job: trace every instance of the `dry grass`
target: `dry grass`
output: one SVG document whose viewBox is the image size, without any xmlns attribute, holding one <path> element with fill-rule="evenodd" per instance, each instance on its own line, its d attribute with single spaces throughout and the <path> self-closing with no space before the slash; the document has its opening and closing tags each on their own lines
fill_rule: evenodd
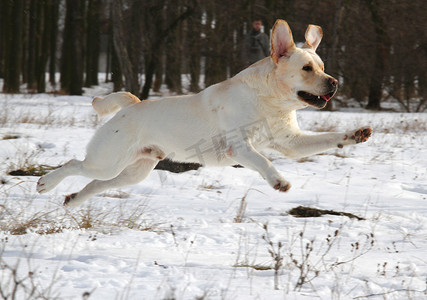
<svg viewBox="0 0 427 300">
<path fill-rule="evenodd" d="M 241 199 L 239 208 L 238 208 L 236 216 L 233 221 L 235 222 L 233 223 L 242 223 L 244 219 L 245 212 L 247 207 L 247 203 L 246 198 L 248 194 L 249 191 L 246 192 L 246 193 Z"/>
<path fill-rule="evenodd" d="M 40 164 L 37 164 L 38 156 L 42 153 L 43 149 L 39 149 L 35 150 L 31 150 L 17 152 L 20 153 L 12 159 L 15 161 L 10 163 L 9 164 L 6 170 L 6 173 L 11 176 L 42 176 L 54 169 L 61 167 L 59 166 L 52 166 Z"/>
<path fill-rule="evenodd" d="M 32 209 L 33 204 L 29 198 L 21 208 L 14 205 L 12 200 L 0 205 L 0 231 L 13 235 L 24 235 L 30 232 L 42 235 L 59 233 L 65 230 L 92 230 L 104 232 L 111 230 L 115 231 L 123 229 L 129 229 L 141 231 L 150 231 L 159 233 L 166 232 L 163 228 L 163 223 L 155 221 L 148 217 L 148 208 L 146 202 L 133 203 L 132 207 L 125 207 L 122 203 L 112 207 L 108 210 L 100 208 L 87 206 L 79 209 L 69 209 L 59 206 L 49 211 L 37 210 Z"/>
<path fill-rule="evenodd" d="M 129 207 L 125 207 L 119 204 L 106 211 L 91 207 L 84 208 L 77 211 L 67 210 L 66 216 L 68 220 L 71 218 L 74 224 L 72 226 L 73 228 L 77 227 L 79 229 L 99 229 L 104 232 L 105 230 L 112 229 L 129 229 L 141 231 L 149 231 L 161 233 L 166 231 L 162 228 L 163 224 L 160 222 L 156 222 L 146 217 L 148 209 L 146 202 L 141 202 Z"/>
<path fill-rule="evenodd" d="M 0 115 L 0 123 L 4 128 L 8 125 L 25 124 L 30 124 L 44 126 L 71 126 L 75 125 L 76 120 L 74 116 L 62 117 L 55 116 L 50 108 L 46 113 L 41 113 L 37 111 L 27 110 L 23 110 L 16 114 L 10 114 L 8 109 L 6 107 Z"/>
<path fill-rule="evenodd" d="M 62 232 L 64 227 L 51 219 L 55 211 L 45 212 L 38 211 L 26 217 L 24 213 L 17 214 L 13 209 L 8 208 L 4 205 L 0 205 L 0 215 L 2 215 L 2 222 L 0 222 L 0 230 L 8 233 L 12 235 L 23 235 L 32 232 L 43 235 L 44 234 L 50 234 Z"/>
<path fill-rule="evenodd" d="M 5 140 L 19 139 L 21 137 L 17 135 L 6 135 L 4 136 L 0 139 Z"/>
<path fill-rule="evenodd" d="M 272 270 L 274 269 L 273 266 L 269 265 L 261 264 L 240 263 L 237 263 L 233 265 L 233 267 L 238 268 L 250 268 L 259 271 L 263 271 Z"/>
<path fill-rule="evenodd" d="M 60 166 L 37 165 L 36 165 L 29 164 L 27 165 L 21 167 L 21 168 L 9 171 L 7 174 L 13 176 L 35 176 L 39 177 L 44 175 L 51 171 L 52 170 L 59 168 Z"/>
<path fill-rule="evenodd" d="M 0 107 L 0 127 L 14 127 L 18 124 L 22 124 L 37 125 L 41 127 L 72 127 L 77 125 L 81 126 L 94 128 L 98 126 L 100 122 L 100 120 L 94 111 L 88 118 L 79 120 L 74 113 L 63 113 L 60 108 L 56 108 L 56 112 L 50 105 L 45 111 L 26 109 L 22 109 L 17 112 L 12 113 L 7 102 L 3 102 L 3 107 Z"/>
<path fill-rule="evenodd" d="M 219 182 L 221 181 L 215 180 L 217 181 L 210 183 L 206 183 L 208 182 L 203 181 L 201 185 L 198 186 L 198 189 L 203 190 L 218 190 L 224 188 L 224 186 Z"/>
</svg>

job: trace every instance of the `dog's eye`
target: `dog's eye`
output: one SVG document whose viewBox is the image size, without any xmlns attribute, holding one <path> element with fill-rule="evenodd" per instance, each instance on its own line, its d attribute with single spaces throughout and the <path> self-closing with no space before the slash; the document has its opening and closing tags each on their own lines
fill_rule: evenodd
<svg viewBox="0 0 427 300">
<path fill-rule="evenodd" d="M 313 71 L 313 70 L 312 66 L 308 65 L 307 65 L 303 67 L 302 70 L 307 71 Z"/>
</svg>

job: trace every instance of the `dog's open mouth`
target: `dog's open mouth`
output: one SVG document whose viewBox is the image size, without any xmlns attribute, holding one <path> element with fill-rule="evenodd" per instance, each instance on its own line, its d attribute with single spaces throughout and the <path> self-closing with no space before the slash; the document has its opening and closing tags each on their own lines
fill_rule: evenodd
<svg viewBox="0 0 427 300">
<path fill-rule="evenodd" d="M 307 92 L 301 91 L 300 90 L 297 94 L 300 98 L 302 100 L 311 106 L 318 108 L 324 108 L 329 100 L 334 96 L 335 92 L 335 91 L 329 93 L 324 95 L 319 95 L 319 96 L 311 94 Z"/>
</svg>

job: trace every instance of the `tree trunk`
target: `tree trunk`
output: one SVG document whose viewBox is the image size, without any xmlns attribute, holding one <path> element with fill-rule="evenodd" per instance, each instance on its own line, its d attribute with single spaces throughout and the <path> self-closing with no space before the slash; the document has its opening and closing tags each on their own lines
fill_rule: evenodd
<svg viewBox="0 0 427 300">
<path fill-rule="evenodd" d="M 118 63 L 123 74 L 125 79 L 125 86 L 126 90 L 134 94 L 138 93 L 139 89 L 138 78 L 138 74 L 134 74 L 133 68 L 129 53 L 127 48 L 127 44 L 125 38 L 126 36 L 122 20 L 123 20 L 122 12 L 123 6 L 121 0 L 112 1 L 112 13 L 113 35 L 113 40 L 114 48 L 117 54 Z"/>
<path fill-rule="evenodd" d="M 211 5 L 210 12 L 207 16 L 206 37 L 206 49 L 205 86 L 207 87 L 227 79 L 228 62 L 228 54 L 233 46 L 232 38 L 230 38 L 231 33 L 228 30 L 226 25 L 228 20 L 226 11 L 224 11 L 224 7 L 218 3 L 214 2 Z"/>
<path fill-rule="evenodd" d="M 37 40 L 37 36 L 39 35 L 38 20 L 38 0 L 30 0 L 29 19 L 29 24 L 28 47 L 27 45 L 28 50 L 26 72 L 26 76 L 24 76 L 24 81 L 27 81 L 27 90 L 35 90 L 36 86 L 35 66 L 36 64 Z"/>
<path fill-rule="evenodd" d="M 163 82 L 163 76 L 164 72 L 163 67 L 163 48 L 162 46 L 160 50 L 159 48 L 159 52 L 154 54 L 155 55 L 154 60 L 155 58 L 155 66 L 156 64 L 155 73 L 155 77 L 153 85 L 153 92 L 159 92 L 162 84 Z"/>
<path fill-rule="evenodd" d="M 418 96 L 420 99 L 416 109 L 416 112 L 422 112 L 423 110 L 427 110 L 427 82 L 426 69 L 424 68 L 417 68 L 418 88 Z M 425 39 L 420 41 L 420 45 L 421 49 L 424 49 L 424 59 L 427 55 L 427 40 Z"/>
<path fill-rule="evenodd" d="M 84 0 L 66 0 L 66 16 L 63 37 L 63 42 L 61 62 L 61 88 L 63 91 L 72 95 L 82 95 L 83 77 L 83 24 L 84 20 L 83 15 L 83 11 L 85 3 Z"/>
<path fill-rule="evenodd" d="M 201 70 L 201 29 L 202 25 L 201 20 L 201 13 L 198 9 L 192 16 L 188 18 L 188 49 L 189 55 L 188 59 L 190 76 L 191 77 L 190 86 L 190 92 L 196 93 L 200 91 L 199 83 Z"/>
<path fill-rule="evenodd" d="M 150 18 L 144 20 L 144 27 L 150 32 L 145 32 L 145 40 L 144 69 L 144 76 L 145 80 L 140 97 L 142 99 L 147 99 L 151 88 L 153 84 L 153 77 L 155 73 L 161 72 L 162 56 L 163 54 L 161 50 L 165 36 L 163 36 L 165 24 L 168 20 L 165 16 L 164 10 L 167 5 L 167 1 L 163 0 L 164 1 L 153 1 L 147 2 L 144 8 L 145 14 L 150 16 Z M 157 82 L 159 89 L 160 87 L 160 75 Z"/>
<path fill-rule="evenodd" d="M 50 27 L 50 41 L 49 62 L 49 81 L 52 86 L 56 86 L 56 58 L 57 48 L 58 30 L 59 8 L 59 1 L 52 0 L 50 6 L 51 11 L 50 14 L 50 19 L 48 23 Z"/>
<path fill-rule="evenodd" d="M 37 85 L 37 93 L 44 93 L 46 90 L 46 67 L 49 56 L 50 44 L 52 42 L 51 37 L 51 31 L 50 31 L 52 27 L 49 22 L 51 21 L 52 3 L 53 0 L 43 0 L 39 2 L 38 14 L 40 19 L 39 23 L 40 31 L 40 37 L 38 38 L 39 42 L 37 46 L 36 64 L 36 68 L 35 73 Z"/>
<path fill-rule="evenodd" d="M 341 0 L 335 1 L 335 9 L 334 24 L 332 33 L 331 38 L 332 41 L 331 46 L 328 52 L 327 63 L 328 74 L 338 79 L 339 78 L 338 63 L 337 55 L 337 50 L 339 42 L 339 33 L 341 25 L 342 18 L 345 8 Z M 334 105 L 333 101 L 328 101 L 328 102 L 324 110 L 332 111 L 334 109 Z"/>
<path fill-rule="evenodd" d="M 28 25 L 29 27 L 29 31 L 27 49 L 27 54 L 26 75 L 24 79 L 27 83 L 27 88 L 33 91 L 37 90 L 37 92 L 41 93 L 45 92 L 45 72 L 46 65 L 49 55 L 49 46 L 51 41 L 50 36 L 50 31 L 51 27 L 49 23 L 51 0 L 31 0 L 29 12 L 30 16 Z"/>
<path fill-rule="evenodd" d="M 119 62 L 118 60 L 116 51 L 113 43 L 114 37 L 112 19 L 112 14 L 113 6 L 110 1 L 109 24 L 109 32 L 108 49 L 109 53 L 108 57 L 111 57 L 111 79 L 113 83 L 113 91 L 116 92 L 121 91 L 123 88 L 123 75 L 121 71 Z M 108 61 L 107 63 L 107 74 L 109 70 L 108 65 Z M 108 76 L 107 75 L 106 80 L 108 80 Z"/>
<path fill-rule="evenodd" d="M 106 60 L 105 73 L 105 83 L 110 82 L 110 78 L 111 66 L 112 55 L 113 47 L 111 39 L 112 36 L 109 33 L 108 37 L 107 46 Z"/>
<path fill-rule="evenodd" d="M 181 69 L 182 57 L 181 58 L 182 52 L 181 46 L 182 36 L 181 23 L 174 28 L 169 32 L 165 42 L 166 56 L 166 63 L 165 82 L 167 86 L 170 91 L 178 94 L 182 93 L 181 75 L 182 71 Z M 178 1 L 176 7 L 168 7 L 167 16 L 173 19 L 178 17 L 181 12 L 182 7 Z"/>
<path fill-rule="evenodd" d="M 169 22 L 163 31 L 161 24 L 154 25 L 154 30 L 156 30 L 155 38 L 150 45 L 145 56 L 145 81 L 140 97 L 142 99 L 147 99 L 149 95 L 149 91 L 152 85 L 153 77 L 154 73 L 156 69 L 156 63 L 159 61 L 154 58 L 155 53 L 157 53 L 165 39 L 179 24 L 193 14 L 195 8 L 191 7 L 186 7 L 186 9 L 170 23 Z M 161 23 L 161 20 L 159 17 L 160 23 Z"/>
<path fill-rule="evenodd" d="M 10 29 L 5 31 L 5 42 L 4 46 L 5 52 L 5 61 L 4 59 L 5 66 L 3 92 L 8 93 L 18 93 L 20 90 L 20 78 L 22 59 L 22 45 L 23 23 L 24 0 L 18 0 L 14 1 L 7 1 L 3 3 L 5 10 L 4 14 L 6 27 Z"/>
<path fill-rule="evenodd" d="M 0 78 L 3 78 L 4 60 L 4 50 L 5 46 L 4 39 L 5 30 L 4 29 L 6 24 L 4 20 L 5 20 L 6 14 L 7 13 L 6 9 L 7 5 L 2 1 L 0 1 Z"/>
<path fill-rule="evenodd" d="M 112 17 L 112 6 L 110 1 L 109 5 L 109 9 L 108 28 L 107 48 L 106 67 L 105 72 L 106 76 L 105 77 L 105 81 L 106 83 L 110 81 L 110 71 L 112 75 L 112 64 L 114 48 L 113 41 Z"/>
<path fill-rule="evenodd" d="M 138 89 L 134 91 L 136 95 L 139 93 L 140 89 L 139 75 L 142 70 L 142 58 L 143 54 L 142 47 L 142 22 L 140 14 L 143 9 L 143 1 L 132 1 L 130 11 L 130 19 L 131 23 L 126 25 L 132 30 L 132 35 L 128 38 L 127 42 L 127 46 L 129 51 L 129 59 L 131 63 L 132 67 L 133 79 Z"/>
<path fill-rule="evenodd" d="M 112 50 L 112 62 L 111 64 L 112 74 L 113 88 L 114 92 L 120 91 L 122 90 L 124 85 L 123 82 L 123 74 L 122 74 L 118 58 L 117 59 L 117 54 L 114 48 Z"/>
<path fill-rule="evenodd" d="M 375 31 L 376 36 L 375 49 L 375 60 L 370 80 L 369 91 L 368 103 L 366 107 L 367 109 L 376 110 L 381 110 L 382 86 L 385 71 L 387 58 L 389 54 L 389 39 L 387 35 L 386 28 L 385 24 L 378 7 L 378 0 L 366 0 L 369 9 L 371 14 L 371 19 L 373 23 Z"/>
<path fill-rule="evenodd" d="M 88 87 L 95 85 L 98 85 L 98 70 L 99 66 L 100 44 L 100 25 L 99 21 L 101 12 L 101 0 L 88 0 L 87 21 L 86 44 L 86 73 L 85 86 Z"/>
<path fill-rule="evenodd" d="M 145 56 L 145 58 L 146 65 L 145 66 L 145 80 L 140 97 L 141 100 L 146 99 L 149 97 L 149 92 L 151 88 L 156 65 L 156 61 L 154 57 L 153 53 L 151 53 Z"/>
</svg>

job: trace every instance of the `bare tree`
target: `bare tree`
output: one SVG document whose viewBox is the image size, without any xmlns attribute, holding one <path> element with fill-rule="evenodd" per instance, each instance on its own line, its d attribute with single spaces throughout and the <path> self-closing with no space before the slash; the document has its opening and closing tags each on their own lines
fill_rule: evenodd
<svg viewBox="0 0 427 300">
<path fill-rule="evenodd" d="M 390 49 L 389 48 L 389 38 L 386 29 L 385 22 L 380 10 L 379 5 L 377 0 L 365 0 L 369 9 L 375 33 L 375 58 L 373 71 L 370 77 L 369 96 L 366 108 L 374 110 L 378 110 L 381 108 L 380 104 L 382 97 L 382 86 L 384 79 L 386 64 Z"/>
<path fill-rule="evenodd" d="M 102 0 L 88 0 L 87 14 L 86 19 L 87 19 L 86 34 L 86 48 L 85 63 L 86 71 L 85 86 L 88 87 L 94 85 L 98 85 L 99 59 L 100 51 L 100 17 L 102 10 Z"/>
<path fill-rule="evenodd" d="M 125 79 L 124 85 L 126 90 L 133 93 L 139 93 L 138 75 L 134 71 L 132 64 L 131 58 L 128 50 L 126 38 L 126 34 L 123 13 L 123 5 L 122 0 L 118 0 L 116 1 L 112 1 L 112 17 L 113 39 L 114 48 L 117 55 L 116 57 L 122 73 Z"/>
<path fill-rule="evenodd" d="M 202 43 L 202 12 L 199 5 L 198 7 L 197 5 L 195 13 L 191 15 L 188 19 L 187 24 L 187 49 L 189 54 L 187 58 L 188 60 L 188 70 L 191 78 L 190 83 L 190 88 L 189 88 L 191 92 L 199 92 L 200 88 L 199 86 L 199 82 L 201 71 L 201 57 L 202 53 L 201 49 Z"/>
<path fill-rule="evenodd" d="M 57 50 L 58 30 L 59 8 L 59 1 L 51 0 L 50 7 L 50 12 L 49 16 L 48 25 L 50 28 L 50 40 L 49 63 L 49 81 L 54 87 L 56 84 L 56 68 L 57 62 L 56 64 L 57 56 L 56 58 Z"/>
<path fill-rule="evenodd" d="M 3 31 L 3 43 L 2 43 L 4 55 L 3 65 L 4 69 L 3 73 L 4 79 L 3 92 L 10 93 L 17 93 L 20 89 L 20 75 L 22 60 L 22 37 L 24 28 L 23 27 L 24 21 L 23 23 L 24 0 L 18 0 L 16 1 L 3 1 L 2 16 L 3 25 L 8 25 L 3 28 L 10 28 Z"/>
<path fill-rule="evenodd" d="M 82 95 L 83 77 L 83 57 L 84 35 L 83 30 L 84 20 L 85 0 L 66 0 L 66 13 L 65 26 L 63 36 L 63 40 L 61 62 L 61 89 L 67 93 L 74 95 Z"/>
<path fill-rule="evenodd" d="M 160 6 L 162 1 L 152 0 L 147 2 L 146 10 L 150 11 L 152 13 L 148 14 L 145 24 L 146 27 L 144 32 L 149 34 L 144 40 L 146 44 L 145 51 L 145 82 L 140 97 L 142 99 L 147 99 L 153 82 L 153 76 L 157 67 L 159 67 L 159 59 L 157 55 L 159 50 L 167 37 L 169 36 L 178 25 L 192 15 L 194 11 L 194 5 L 197 5 L 197 2 L 190 2 L 192 6 L 188 5 L 184 6 L 179 14 L 169 20 L 169 18 L 166 19 L 166 25 L 162 27 L 161 20 L 161 13 L 164 6 Z M 172 52 L 175 49 L 171 49 Z"/>
<path fill-rule="evenodd" d="M 182 43 L 183 37 L 183 33 L 182 22 L 169 31 L 165 40 L 165 49 L 173 49 L 173 51 L 168 50 L 166 53 L 165 82 L 170 91 L 177 93 L 182 93 L 182 84 L 181 79 L 182 69 L 183 51 L 182 46 L 183 48 L 184 43 Z M 169 18 L 176 19 L 186 8 L 182 5 L 182 1 L 174 1 L 178 6 L 167 5 L 166 14 Z"/>
<path fill-rule="evenodd" d="M 227 25 L 229 19 L 228 12 L 230 10 L 224 10 L 224 3 L 221 1 L 210 1 L 206 6 L 206 19 L 205 32 L 206 36 L 204 52 L 206 58 L 205 69 L 205 85 L 206 87 L 224 80 L 227 78 L 228 60 L 229 51 L 232 49 L 232 40 L 230 37 L 229 27 Z"/>
<path fill-rule="evenodd" d="M 329 49 L 327 51 L 327 70 L 330 75 L 336 78 L 339 78 L 338 62 L 337 51 L 339 43 L 339 40 L 341 25 L 343 18 L 343 13 L 345 9 L 345 3 L 341 0 L 337 0 L 339 1 L 335 1 L 335 6 L 333 26 L 331 32 L 330 40 L 331 42 Z M 329 101 L 325 109 L 328 110 L 333 110 L 333 101 Z"/>
</svg>

